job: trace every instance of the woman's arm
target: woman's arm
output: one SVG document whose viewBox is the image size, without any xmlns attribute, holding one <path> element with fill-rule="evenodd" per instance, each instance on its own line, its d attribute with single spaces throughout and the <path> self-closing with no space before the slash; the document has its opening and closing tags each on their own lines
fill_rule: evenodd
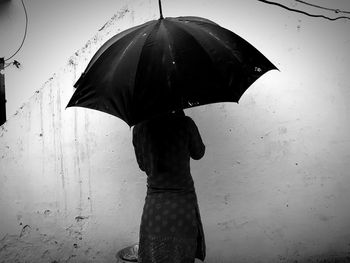
<svg viewBox="0 0 350 263">
<path fill-rule="evenodd" d="M 136 159 L 140 169 L 143 171 L 145 171 L 144 164 L 143 166 L 142 150 L 141 152 L 142 146 L 140 145 L 139 138 L 139 128 L 136 124 L 136 126 L 134 126 L 133 131 L 132 142 L 134 147 Z"/>
<path fill-rule="evenodd" d="M 187 117 L 188 122 L 189 138 L 189 149 L 191 158 L 195 159 L 193 160 L 198 160 L 202 158 L 204 156 L 205 152 L 205 146 L 202 140 L 201 136 L 197 127 L 194 121 L 189 117 Z"/>
</svg>

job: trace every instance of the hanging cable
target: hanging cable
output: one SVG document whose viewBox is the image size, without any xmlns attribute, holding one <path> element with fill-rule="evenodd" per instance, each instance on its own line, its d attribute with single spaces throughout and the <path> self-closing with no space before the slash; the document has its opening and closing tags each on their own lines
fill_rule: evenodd
<svg viewBox="0 0 350 263">
<path fill-rule="evenodd" d="M 27 11 L 24 3 L 23 0 L 21 0 L 25 15 L 26 22 L 25 23 L 25 29 L 23 38 L 21 43 L 19 47 L 14 54 L 10 56 L 11 57 L 5 59 L 5 61 L 7 61 L 14 57 L 21 49 L 23 45 L 26 38 L 27 33 L 28 19 Z"/>
<path fill-rule="evenodd" d="M 289 11 L 300 13 L 311 17 L 315 17 L 322 18 L 333 21 L 340 19 L 349 19 L 350 21 L 350 17 L 346 16 L 341 16 L 333 18 L 327 17 L 329 16 L 319 15 L 311 14 L 307 12 L 300 10 L 291 8 L 277 2 L 273 2 L 266 0 L 258 0 L 256 1 L 262 2 L 268 4 L 275 5 L 288 10 Z"/>
<path fill-rule="evenodd" d="M 300 0 L 295 0 L 296 2 L 303 3 L 303 4 L 318 8 L 329 11 L 332 11 L 336 13 L 341 13 L 350 14 L 350 12 L 348 11 L 346 11 L 338 9 L 327 8 L 325 7 L 313 4 Z"/>
</svg>

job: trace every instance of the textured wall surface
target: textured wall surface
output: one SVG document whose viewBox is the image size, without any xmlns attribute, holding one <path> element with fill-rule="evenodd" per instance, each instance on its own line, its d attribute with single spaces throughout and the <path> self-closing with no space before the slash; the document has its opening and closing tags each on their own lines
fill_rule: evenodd
<svg viewBox="0 0 350 263">
<path fill-rule="evenodd" d="M 113 262 L 115 253 L 122 247 L 137 241 L 140 216 L 145 194 L 145 178 L 138 170 L 135 160 L 128 126 L 118 119 L 99 112 L 78 108 L 65 108 L 74 90 L 72 85 L 80 75 L 97 48 L 114 34 L 142 21 L 134 21 L 133 12 L 128 6 L 121 10 L 80 50 L 71 57 L 65 67 L 46 82 L 34 95 L 0 130 L 0 262 L 86 262 Z"/>
<path fill-rule="evenodd" d="M 207 148 L 205 158 L 191 163 L 207 242 L 207 263 L 232 262 L 350 262 L 350 155 L 349 108 L 350 90 L 349 81 L 350 55 L 347 51 L 350 43 L 349 22 L 331 22 L 303 17 L 299 19 L 276 11 L 277 18 L 283 23 L 277 25 L 267 20 L 261 22 L 261 27 L 270 28 L 265 34 L 252 34 L 247 27 L 246 34 L 252 36 L 250 40 L 264 50 L 281 70 L 267 73 L 246 92 L 239 104 L 214 104 L 188 110 L 187 114 L 196 121 Z M 121 248 L 137 241 L 141 211 L 145 194 L 145 176 L 138 170 L 132 146 L 130 129 L 124 122 L 106 114 L 81 108 L 64 108 L 74 90 L 72 86 L 98 47 L 117 32 L 152 18 L 154 14 L 143 14 L 143 20 L 136 20 L 135 13 L 151 3 L 140 1 L 133 11 L 127 7 L 119 12 L 80 50 L 71 57 L 65 67 L 51 78 L 34 95 L 0 130 L 0 262 L 113 262 L 115 253 Z"/>
</svg>

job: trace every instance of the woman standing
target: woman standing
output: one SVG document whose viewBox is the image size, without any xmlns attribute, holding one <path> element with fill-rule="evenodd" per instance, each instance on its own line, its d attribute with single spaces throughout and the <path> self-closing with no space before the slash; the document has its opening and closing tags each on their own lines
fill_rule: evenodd
<svg viewBox="0 0 350 263">
<path fill-rule="evenodd" d="M 197 160 L 203 157 L 205 148 L 197 127 L 193 120 L 181 111 L 161 116 L 137 125 L 133 128 L 133 143 L 137 161 L 141 170 L 147 173 L 147 194 L 141 220 L 138 258 L 138 262 L 145 263 L 193 263 L 196 258 L 204 260 L 205 256 L 205 240 L 193 181 L 190 171 L 190 157 Z"/>
</svg>

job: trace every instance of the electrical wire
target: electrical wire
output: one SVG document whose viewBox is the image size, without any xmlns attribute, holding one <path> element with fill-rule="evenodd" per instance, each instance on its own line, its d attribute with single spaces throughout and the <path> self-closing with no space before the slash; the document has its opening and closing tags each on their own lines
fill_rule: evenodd
<svg viewBox="0 0 350 263">
<path fill-rule="evenodd" d="M 341 9 L 336 9 L 328 8 L 313 4 L 300 0 L 295 0 L 296 2 L 303 3 L 303 4 L 315 7 L 326 10 L 335 12 L 336 13 L 343 13 L 350 14 L 350 12 L 349 11 L 339 10 Z"/>
<path fill-rule="evenodd" d="M 328 17 L 323 15 L 319 15 L 311 14 L 301 10 L 291 8 L 277 2 L 273 2 L 265 0 L 256 0 L 267 4 L 275 5 L 283 8 L 288 10 L 289 11 L 300 13 L 311 17 L 317 17 L 322 18 L 333 21 L 340 19 L 349 19 L 350 21 L 350 17 L 345 16 L 341 16 L 333 18 Z"/>
<path fill-rule="evenodd" d="M 14 57 L 21 49 L 23 45 L 26 38 L 27 33 L 28 21 L 28 17 L 26 8 L 24 3 L 23 0 L 21 0 L 25 15 L 26 20 L 25 27 L 24 35 L 21 43 L 19 47 L 14 54 L 9 57 L 10 58 L 5 59 L 5 61 L 7 61 Z"/>
</svg>

